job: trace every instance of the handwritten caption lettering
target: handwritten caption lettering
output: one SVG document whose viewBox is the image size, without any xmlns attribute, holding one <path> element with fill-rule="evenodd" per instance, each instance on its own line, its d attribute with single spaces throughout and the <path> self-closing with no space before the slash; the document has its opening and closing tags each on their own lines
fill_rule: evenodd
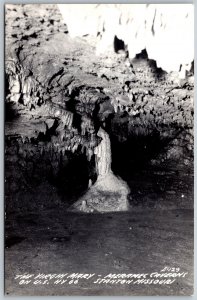
<svg viewBox="0 0 197 300">
<path fill-rule="evenodd" d="M 27 273 L 15 275 L 15 280 L 17 280 L 19 285 L 27 285 L 31 284 L 36 285 L 47 285 L 51 284 L 56 285 L 65 285 L 63 284 L 72 285 L 77 285 L 82 283 L 85 281 L 91 281 L 91 284 L 95 284 L 99 285 L 104 284 L 115 285 L 122 284 L 131 285 L 129 284 L 138 285 L 151 285 L 149 284 L 158 285 L 170 285 L 174 283 L 177 279 L 181 278 L 185 278 L 188 274 L 188 272 L 183 272 L 178 268 L 165 267 L 158 272 L 146 273 L 111 273 L 104 275 L 93 273 L 88 274 L 84 273 L 64 273 L 58 274 L 54 273 L 50 274 L 41 273 L 37 274 L 31 274 Z"/>
</svg>

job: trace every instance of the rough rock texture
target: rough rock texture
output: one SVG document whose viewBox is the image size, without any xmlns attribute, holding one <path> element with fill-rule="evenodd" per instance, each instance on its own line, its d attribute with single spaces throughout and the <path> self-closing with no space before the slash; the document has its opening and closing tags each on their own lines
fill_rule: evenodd
<svg viewBox="0 0 197 300">
<path fill-rule="evenodd" d="M 66 24 L 67 24 L 69 32 L 72 37 L 83 36 L 88 34 L 97 37 L 97 54 L 103 53 L 110 49 L 117 51 L 122 50 L 128 50 L 129 57 L 133 58 L 145 48 L 149 58 L 153 59 L 157 62 L 157 66 L 168 72 L 171 71 L 182 71 L 180 76 L 185 76 L 185 71 L 191 69 L 191 64 L 194 58 L 194 24 L 193 5 L 189 4 L 173 5 L 159 4 L 98 4 L 78 5 L 74 4 L 70 5 L 60 4 L 58 6 Z"/>
<path fill-rule="evenodd" d="M 96 57 L 97 40 L 89 36 L 82 38 L 71 38 L 56 5 L 6 5 L 6 71 L 6 184 L 7 210 L 11 211 L 25 207 L 42 207 L 45 194 L 49 205 L 54 206 L 53 199 L 55 197 L 58 205 L 63 202 L 67 207 L 81 197 L 96 193 L 95 199 L 100 199 L 100 203 L 94 203 L 93 209 L 101 211 L 101 206 L 105 210 L 118 210 L 127 208 L 127 195 L 129 191 L 127 184 L 110 173 L 109 143 L 103 144 L 104 139 L 111 138 L 112 158 L 112 171 L 119 176 L 114 161 L 126 158 L 129 166 L 134 154 L 143 150 L 142 161 L 145 157 L 149 167 L 170 164 L 183 166 L 184 173 L 192 176 L 193 158 L 193 73 L 188 71 L 186 79 L 180 80 L 177 72 L 168 73 L 157 67 L 155 61 L 148 59 L 145 49 L 132 60 L 119 53 L 104 53 Z M 98 150 L 107 147 L 106 157 L 100 164 Z M 152 155 L 148 156 L 147 142 L 157 138 L 150 150 Z M 35 187 L 41 191 L 41 197 L 35 199 Z M 25 193 L 32 195 L 31 203 L 26 203 Z M 117 188 L 111 195 L 110 186 L 117 183 Z M 126 154 L 116 149 L 128 149 L 132 154 Z M 123 202 L 117 204 L 119 194 L 123 195 Z M 85 199 L 83 204 L 85 212 L 89 200 Z M 113 203 L 105 202 L 106 198 L 112 199 Z M 106 181 L 99 177 L 104 172 Z M 130 205 L 135 202 L 130 194 Z M 54 197 L 50 197 L 51 190 L 54 190 Z M 101 133 L 101 129 L 106 133 L 105 138 Z M 123 191 L 117 191 L 120 186 Z M 183 206 L 188 204 L 183 201 Z M 158 143 L 162 149 L 158 149 Z"/>
<path fill-rule="evenodd" d="M 81 199 L 74 204 L 72 210 L 77 210 L 87 212 L 92 212 L 97 211 L 101 212 L 114 211 L 124 211 L 128 209 L 128 200 L 129 188 L 125 182 L 114 175 L 111 169 L 111 150 L 110 139 L 107 133 L 101 128 L 100 128 L 97 134 L 102 140 L 99 145 L 95 148 L 94 152 L 96 156 L 95 158 L 96 164 L 97 180 L 96 182 Z"/>
<path fill-rule="evenodd" d="M 88 212 L 110 212 L 127 211 L 129 208 L 128 195 L 130 190 L 126 182 L 116 176 L 111 172 L 105 176 L 99 177 L 94 185 L 89 189 L 85 195 L 81 197 L 78 201 L 71 206 L 69 210 L 71 211 Z"/>
<path fill-rule="evenodd" d="M 125 51 L 109 52 L 96 56 L 97 40 L 91 36 L 71 38 L 66 26 L 56 5 L 9 5 L 5 7 L 6 39 L 5 114 L 5 204 L 6 208 L 5 227 L 5 294 L 18 296 L 117 295 L 124 296 L 150 295 L 193 295 L 193 109 L 193 74 L 188 72 L 185 79 L 180 80 L 177 72 L 169 73 L 157 68 L 155 61 L 148 59 L 147 52 L 143 51 L 132 60 L 125 55 Z M 108 274 L 131 274 L 159 272 L 166 266 L 181 268 L 179 272 L 188 272 L 187 276 L 178 278 L 172 285 L 148 284 L 92 284 L 99 274 L 102 278 Z M 44 279 L 34 284 L 20 284 L 15 275 L 26 274 L 64 274 L 89 274 L 94 272 L 95 276 L 89 280 L 80 279 L 77 284 L 69 282 L 54 284 L 55 278 L 46 284 Z"/>
</svg>

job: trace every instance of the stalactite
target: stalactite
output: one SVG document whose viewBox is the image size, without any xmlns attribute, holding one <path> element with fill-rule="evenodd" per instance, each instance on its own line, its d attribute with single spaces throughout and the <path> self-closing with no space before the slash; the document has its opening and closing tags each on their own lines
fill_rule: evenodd
<svg viewBox="0 0 197 300">
<path fill-rule="evenodd" d="M 87 132 L 88 134 L 92 132 L 93 130 L 94 132 L 94 125 L 92 124 L 92 120 L 85 115 L 86 116 L 82 116 L 81 123 L 81 133 L 82 135 L 86 135 Z"/>
</svg>

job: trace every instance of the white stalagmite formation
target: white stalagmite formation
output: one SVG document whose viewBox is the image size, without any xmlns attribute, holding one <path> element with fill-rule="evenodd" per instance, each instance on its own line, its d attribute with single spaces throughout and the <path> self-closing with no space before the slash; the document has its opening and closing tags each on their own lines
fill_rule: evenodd
<svg viewBox="0 0 197 300">
<path fill-rule="evenodd" d="M 97 211 L 101 212 L 118 211 L 123 211 L 128 210 L 129 206 L 127 197 L 130 191 L 126 183 L 121 179 L 114 175 L 111 169 L 111 148 L 110 139 L 107 133 L 104 129 L 100 128 L 97 134 L 102 140 L 101 141 L 94 151 L 96 163 L 97 175 L 97 179 L 93 186 L 91 180 L 89 180 L 88 189 L 87 193 L 73 205 L 70 209 L 79 211 L 88 212 L 86 213 Z"/>
<path fill-rule="evenodd" d="M 98 146 L 96 147 L 94 152 L 96 156 L 96 165 L 98 177 L 100 176 L 104 176 L 111 172 L 111 146 L 109 137 L 107 133 L 101 128 L 100 128 L 97 134 L 98 136 L 102 138 L 102 140 Z"/>
<path fill-rule="evenodd" d="M 103 53 L 113 48 L 114 40 L 115 36 L 124 42 L 127 47 L 130 59 L 134 57 L 144 49 L 146 49 L 150 59 L 156 60 L 157 66 L 168 72 L 173 71 L 181 71 L 183 78 L 185 70 L 190 69 L 191 63 L 194 59 L 194 13 L 192 4 L 100 4 L 88 4 L 84 5 L 74 4 L 65 5 L 65 4 L 58 5 L 63 18 L 66 25 L 67 23 L 69 34 L 73 37 L 86 35 L 88 34 L 97 37 L 97 54 Z"/>
</svg>

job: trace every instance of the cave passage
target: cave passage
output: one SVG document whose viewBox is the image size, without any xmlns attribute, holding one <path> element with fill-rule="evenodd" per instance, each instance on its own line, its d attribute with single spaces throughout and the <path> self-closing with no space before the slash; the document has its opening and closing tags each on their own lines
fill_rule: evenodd
<svg viewBox="0 0 197 300">
<path fill-rule="evenodd" d="M 153 132 L 152 134 L 144 136 L 136 135 L 129 136 L 127 140 L 123 142 L 119 142 L 117 136 L 111 135 L 112 157 L 112 169 L 114 173 L 122 177 L 124 180 L 129 181 L 129 178 L 134 176 L 136 172 L 142 171 L 144 169 L 151 168 L 150 163 L 151 159 L 157 158 L 160 152 L 165 150 L 163 148 L 165 143 L 161 140 L 158 132 Z"/>
<path fill-rule="evenodd" d="M 48 177 L 49 182 L 57 188 L 59 196 L 60 196 L 63 202 L 69 205 L 75 202 L 88 188 L 89 178 L 95 178 L 94 169 L 94 165 L 93 161 L 89 162 L 84 154 L 78 154 L 76 155 L 70 155 L 70 158 L 65 162 L 60 163 L 59 168 L 56 174 L 51 173 Z"/>
<path fill-rule="evenodd" d="M 132 195 L 132 191 L 135 190 L 134 182 L 136 177 L 139 185 L 140 177 L 141 175 L 143 178 L 143 172 L 147 172 L 152 180 L 152 187 L 154 190 L 154 181 L 155 179 L 153 175 L 155 167 L 151 165 L 150 161 L 158 156 L 164 149 L 164 141 L 162 141 L 158 132 L 153 132 L 152 134 L 144 136 L 142 135 L 132 135 L 124 142 L 119 142 L 117 137 L 111 133 L 109 135 L 111 146 L 112 172 L 117 176 L 124 180 L 128 185 L 131 191 L 131 197 Z M 96 182 L 98 175 L 98 166 L 96 162 L 96 158 L 95 154 L 89 162 L 85 155 L 76 154 L 66 163 L 62 163 L 59 168 L 59 170 L 56 175 L 49 178 L 49 181 L 58 188 L 59 195 L 61 196 L 62 201 L 72 204 L 76 201 L 88 190 L 90 181 L 92 185 Z M 101 166 L 99 172 L 106 172 L 106 167 Z M 143 184 L 147 185 L 142 180 L 141 191 L 146 190 Z M 157 188 L 155 185 L 155 192 L 157 192 Z M 101 157 L 105 154 L 100 153 Z"/>
</svg>

